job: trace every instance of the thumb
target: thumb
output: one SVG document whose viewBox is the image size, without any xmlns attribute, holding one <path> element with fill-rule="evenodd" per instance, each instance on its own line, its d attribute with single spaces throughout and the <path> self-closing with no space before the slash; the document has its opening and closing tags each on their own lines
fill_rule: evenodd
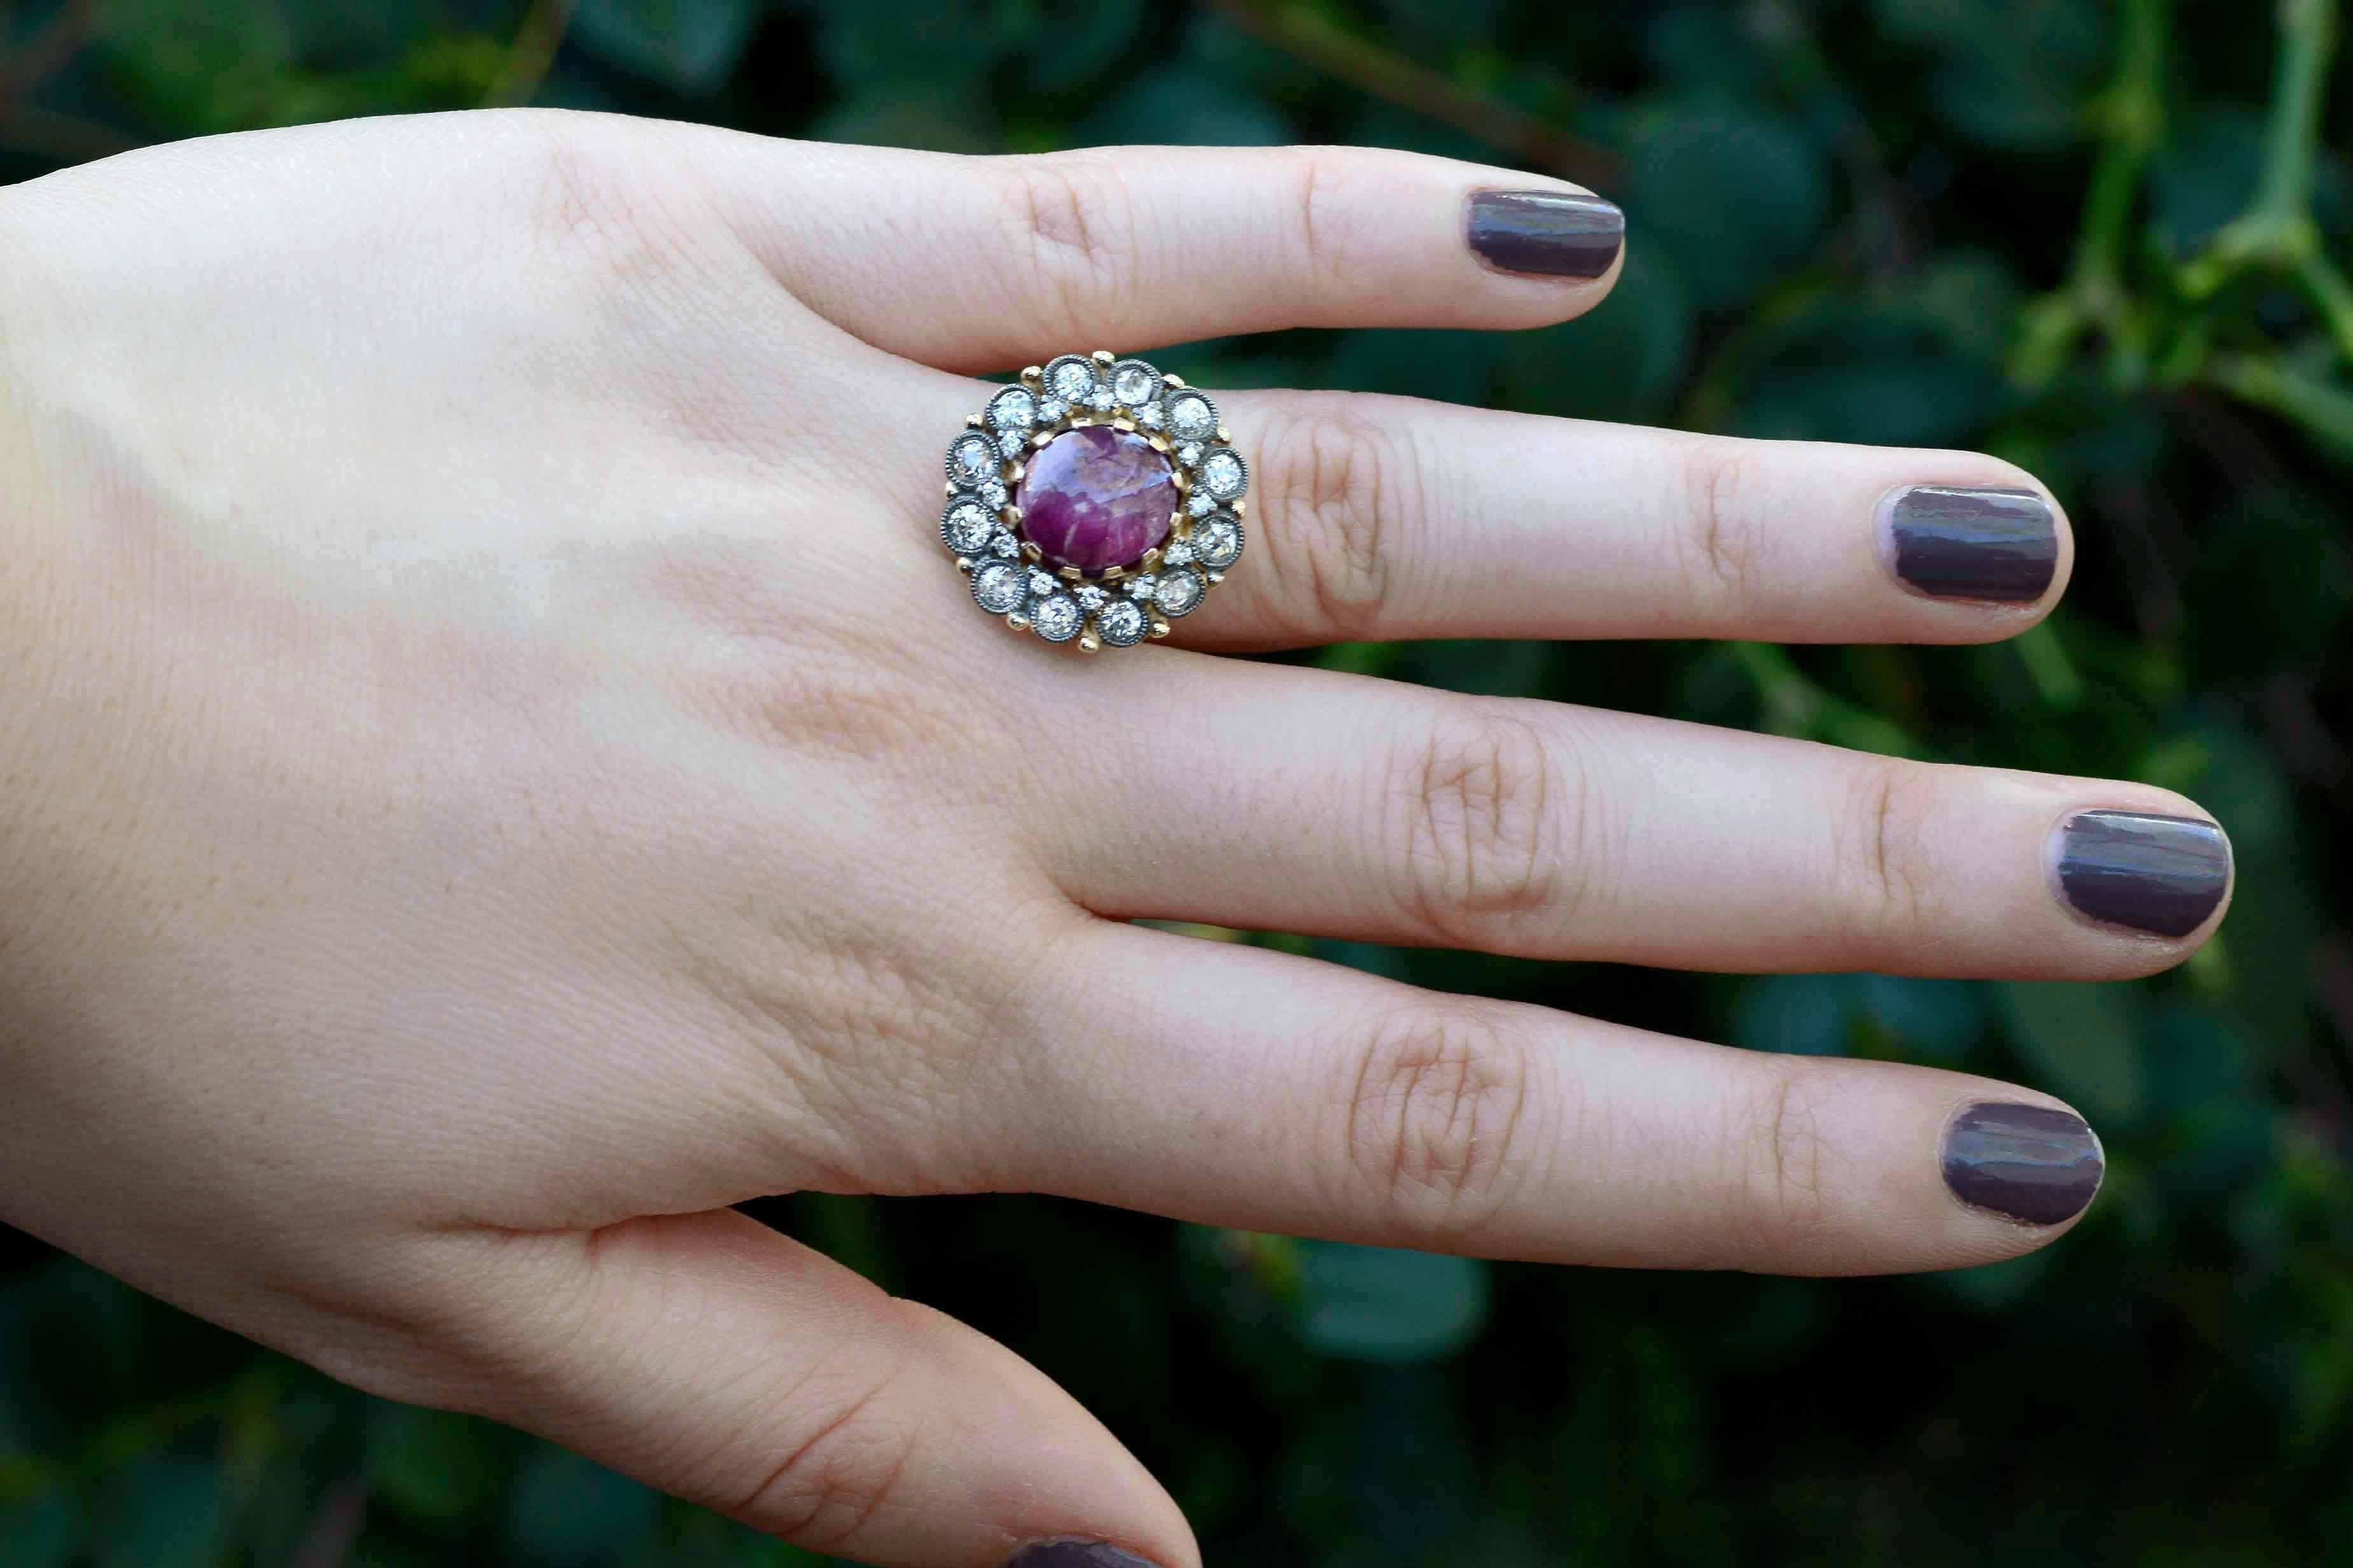
<svg viewBox="0 0 2353 1568">
<path fill-rule="evenodd" d="M 991 1339 L 928 1308 L 892 1297 L 850 1270 L 733 1211 L 635 1219 L 588 1233 L 475 1233 L 443 1239 L 490 1250 L 470 1275 L 487 1294 L 468 1361 L 481 1371 L 460 1406 L 544 1436 L 602 1463 L 812 1551 L 906 1568 L 996 1568 L 1027 1546 L 1056 1542 L 1022 1568 L 1113 1568 L 1131 1552 L 1163 1568 L 1198 1568 L 1198 1552 L 1176 1505 L 1109 1432 L 1041 1373 Z"/>
</svg>

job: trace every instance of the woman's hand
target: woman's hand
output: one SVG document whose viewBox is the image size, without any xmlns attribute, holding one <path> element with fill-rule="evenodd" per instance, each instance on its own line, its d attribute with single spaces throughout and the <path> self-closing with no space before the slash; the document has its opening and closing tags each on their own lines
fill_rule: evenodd
<svg viewBox="0 0 2353 1568">
<path fill-rule="evenodd" d="M 1378 151 L 1119 151 L 991 161 L 784 143 L 672 125 L 516 112 L 226 137 L 117 159 L 0 194 L 0 624 L 11 670 L 0 704 L 0 1213 L 145 1288 L 380 1393 L 508 1419 L 814 1548 L 884 1563 L 979 1566 L 1040 1538 L 1094 1537 L 1191 1568 L 1184 1521 L 1117 1443 L 1039 1374 L 968 1329 L 899 1300 L 726 1206 L 775 1192 L 1052 1192 L 1229 1226 L 1559 1262 L 1841 1273 L 1974 1265 L 2041 1245 L 2091 1198 L 2097 1143 L 2034 1092 L 1917 1067 L 1753 1055 L 1135 927 L 1136 916 L 1693 968 L 2118 978 L 2174 964 L 2211 928 L 2228 888 L 2228 847 L 2185 800 L 2131 784 L 1935 766 L 1537 701 L 1495 701 L 1212 655 L 1345 639 L 1461 636 L 1984 641 L 2031 626 L 2066 579 L 2067 531 L 2029 475 L 1967 453 L 1736 442 L 1317 391 L 1224 398 L 1256 495 L 1250 553 L 1168 646 L 1082 660 L 988 624 L 938 548 L 939 453 L 992 371 L 1058 353 L 1307 324 L 1533 328 L 1601 298 L 1609 243 L 1527 237 L 1520 174 Z"/>
</svg>

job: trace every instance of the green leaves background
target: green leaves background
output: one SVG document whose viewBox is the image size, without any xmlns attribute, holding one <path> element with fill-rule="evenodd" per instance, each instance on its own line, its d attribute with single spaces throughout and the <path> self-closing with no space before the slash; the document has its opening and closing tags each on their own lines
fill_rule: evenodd
<svg viewBox="0 0 2353 1568">
<path fill-rule="evenodd" d="M 1239 0 L 1193 7 L 1126 0 L 50 0 L 0 5 L 0 179 L 161 139 L 333 116 L 525 101 L 712 120 L 762 132 L 980 152 L 1133 141 L 1386 143 L 1568 172 L 1628 205 L 1632 249 L 1617 296 L 1583 322 L 1518 335 L 1303 332 L 1187 346 L 1162 357 L 1204 384 L 1337 384 L 1740 434 L 1983 447 L 2031 465 L 2068 501 L 2082 540 L 2074 592 L 2047 629 L 1988 649 L 1445 644 L 1335 648 L 1323 661 L 1460 689 L 1546 695 L 1957 761 L 2140 777 L 2189 791 L 2221 816 L 2240 853 L 2241 895 L 2220 942 L 2182 972 L 2137 986 L 1982 984 L 1857 975 L 1698 977 L 1253 937 L 1445 987 L 1508 994 L 1765 1050 L 1853 1053 L 1957 1065 L 2047 1086 L 2095 1114 L 2114 1163 L 2094 1216 L 2054 1252 L 1952 1277 L 1828 1282 L 1542 1270 L 1196 1229 L 1045 1201 L 777 1199 L 762 1216 L 1007 1339 L 1099 1410 L 1176 1491 L 1218 1564 L 1973 1563 L 2296 1563 L 2336 1560 L 2353 1523 L 2353 947 L 2343 867 L 2353 790 L 2352 326 L 2337 7 L 2083 0 Z M 27 1239 L 0 1233 L 0 1563 L 8 1568 L 781 1564 L 800 1555 L 510 1432 L 367 1400 L 158 1305 Z"/>
</svg>

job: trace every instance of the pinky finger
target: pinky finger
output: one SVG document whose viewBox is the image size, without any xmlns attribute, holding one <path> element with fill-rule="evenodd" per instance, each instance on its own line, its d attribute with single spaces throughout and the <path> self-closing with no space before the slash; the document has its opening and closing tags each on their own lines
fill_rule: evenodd
<svg viewBox="0 0 2353 1568">
<path fill-rule="evenodd" d="M 470 1287 L 461 1363 L 471 1368 L 453 1394 L 431 1399 L 530 1429 L 649 1483 L 818 1552 L 922 1568 L 1197 1568 L 1198 1553 L 1176 1506 L 1114 1438 L 1037 1369 L 966 1325 L 882 1292 L 858 1275 L 738 1213 L 639 1217 L 593 1232 L 442 1234 L 445 1272 Z"/>
</svg>

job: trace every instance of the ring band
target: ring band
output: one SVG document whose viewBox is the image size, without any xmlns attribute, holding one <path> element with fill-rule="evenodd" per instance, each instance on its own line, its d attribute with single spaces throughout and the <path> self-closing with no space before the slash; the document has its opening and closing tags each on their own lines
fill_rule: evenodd
<svg viewBox="0 0 2353 1568">
<path fill-rule="evenodd" d="M 1208 395 L 1145 362 L 1100 352 L 1059 356 L 994 394 L 946 449 L 946 504 L 940 520 L 941 537 L 969 580 L 974 603 L 1011 627 L 1092 653 L 1104 646 L 1129 647 L 1168 634 L 1171 622 L 1191 612 L 1239 558 L 1243 547 L 1248 470 Z"/>
</svg>

